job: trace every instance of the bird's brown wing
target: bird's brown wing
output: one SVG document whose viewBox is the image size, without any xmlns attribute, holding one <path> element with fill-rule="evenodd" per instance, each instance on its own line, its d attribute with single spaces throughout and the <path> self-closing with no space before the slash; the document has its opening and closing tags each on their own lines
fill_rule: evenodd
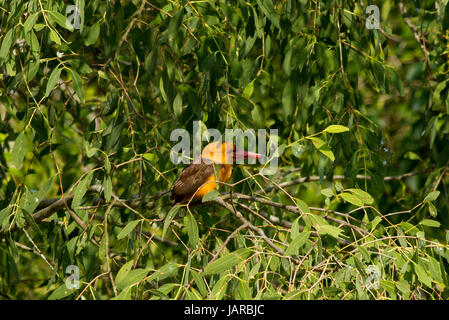
<svg viewBox="0 0 449 320">
<path fill-rule="evenodd" d="M 184 199 L 189 196 L 192 196 L 204 183 L 210 176 L 214 174 L 214 167 L 213 163 L 207 164 L 203 162 L 199 164 L 191 164 L 183 169 L 177 180 L 175 182 L 173 186 L 172 193 L 170 199 L 175 199 L 176 202 L 182 201 Z"/>
</svg>

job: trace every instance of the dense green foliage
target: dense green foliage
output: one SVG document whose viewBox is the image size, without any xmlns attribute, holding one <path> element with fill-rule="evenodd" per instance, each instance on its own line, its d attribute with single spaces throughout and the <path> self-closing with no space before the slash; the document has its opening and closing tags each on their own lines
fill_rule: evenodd
<svg viewBox="0 0 449 320">
<path fill-rule="evenodd" d="M 449 294 L 449 251 L 448 240 L 449 106 L 448 87 L 449 55 L 449 1 L 423 1 L 281 0 L 215 1 L 101 0 L 0 0 L 0 297 L 7 299 L 113 299 L 446 299 Z M 169 190 L 182 168 L 170 162 L 170 133 L 177 128 L 192 130 L 192 121 L 201 120 L 204 128 L 279 129 L 279 169 L 275 175 L 261 176 L 258 166 L 235 166 L 231 185 L 220 187 L 224 203 L 213 193 L 204 203 L 176 208 L 161 192 Z M 366 28 L 368 4 L 379 5 L 381 29 Z M 79 267 L 81 287 L 72 291 L 66 288 L 67 266 Z M 80 16 L 79 30 L 66 21 L 66 8 L 77 2 Z M 51 198 L 66 199 L 49 205 Z"/>
</svg>

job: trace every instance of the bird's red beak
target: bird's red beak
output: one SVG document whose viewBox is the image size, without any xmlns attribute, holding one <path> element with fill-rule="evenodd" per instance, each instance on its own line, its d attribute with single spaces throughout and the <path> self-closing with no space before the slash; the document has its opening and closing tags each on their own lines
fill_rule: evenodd
<svg viewBox="0 0 449 320">
<path fill-rule="evenodd" d="M 264 157 L 262 156 L 264 155 L 248 151 L 242 150 L 235 150 L 234 153 L 234 160 L 241 159 L 256 159 Z"/>
</svg>

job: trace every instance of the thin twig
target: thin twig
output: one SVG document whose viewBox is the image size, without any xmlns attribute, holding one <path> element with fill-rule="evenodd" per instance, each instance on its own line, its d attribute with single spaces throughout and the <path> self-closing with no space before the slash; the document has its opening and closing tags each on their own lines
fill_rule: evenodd
<svg viewBox="0 0 449 320">
<path fill-rule="evenodd" d="M 285 251 L 281 248 L 280 248 L 271 241 L 266 235 L 263 230 L 257 227 L 252 224 L 245 218 L 243 216 L 239 211 L 235 210 L 233 206 L 230 204 L 226 202 L 219 197 L 214 200 L 212 200 L 228 210 L 235 215 L 238 219 L 242 221 L 243 224 L 247 224 L 249 228 L 259 234 L 266 243 L 276 251 L 282 255 L 284 255 Z"/>
</svg>

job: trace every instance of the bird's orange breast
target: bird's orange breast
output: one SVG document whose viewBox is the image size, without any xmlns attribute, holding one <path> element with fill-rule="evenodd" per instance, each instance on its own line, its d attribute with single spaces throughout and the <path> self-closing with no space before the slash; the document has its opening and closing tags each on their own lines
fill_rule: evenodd
<svg viewBox="0 0 449 320">
<path fill-rule="evenodd" d="M 216 187 L 216 180 L 215 175 L 210 175 L 203 184 L 198 190 L 195 195 L 194 198 L 200 199 L 208 193 L 215 189 Z M 230 177 L 232 172 L 232 165 L 221 165 L 219 172 L 219 181 L 223 182 L 227 181 Z"/>
</svg>

